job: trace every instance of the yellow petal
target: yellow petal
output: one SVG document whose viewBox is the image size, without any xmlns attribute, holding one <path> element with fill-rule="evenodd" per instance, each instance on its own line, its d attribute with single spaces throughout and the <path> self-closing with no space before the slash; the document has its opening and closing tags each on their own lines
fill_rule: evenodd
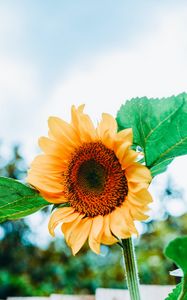
<svg viewBox="0 0 187 300">
<path fill-rule="evenodd" d="M 116 140 L 120 140 L 125 142 L 129 142 L 132 146 L 133 140 L 133 135 L 132 128 L 128 128 L 128 129 L 121 130 L 121 131 L 117 133 L 116 138 Z"/>
<path fill-rule="evenodd" d="M 136 193 L 143 189 L 147 189 L 149 187 L 149 183 L 144 181 L 145 182 L 134 182 L 128 181 L 128 187 L 129 191 L 133 192 L 131 193 Z"/>
<path fill-rule="evenodd" d="M 31 167 L 37 168 L 42 166 L 42 169 L 46 170 L 48 169 L 62 171 L 66 165 L 66 163 L 65 163 L 60 159 L 59 158 L 52 155 L 45 155 L 44 154 L 36 156 L 31 165 Z"/>
<path fill-rule="evenodd" d="M 103 231 L 103 216 L 100 216 L 100 215 L 94 218 L 93 219 L 93 220 L 90 233 L 89 236 L 89 245 L 93 252 L 97 253 L 98 255 L 100 252 L 100 242 Z"/>
<path fill-rule="evenodd" d="M 114 235 L 118 238 L 127 238 L 131 236 L 128 226 L 125 219 L 125 214 L 122 213 L 120 209 L 121 208 L 116 208 L 110 215 L 110 228 Z"/>
<path fill-rule="evenodd" d="M 142 189 L 138 191 L 139 192 L 134 193 L 129 190 L 128 195 L 127 197 L 129 202 L 133 205 L 138 206 L 136 207 L 141 207 L 147 205 L 147 204 L 152 202 L 152 198 L 150 193 L 149 193 L 147 189 Z"/>
<path fill-rule="evenodd" d="M 66 218 L 68 216 L 73 214 L 74 213 L 74 209 L 71 207 L 65 207 L 63 208 L 59 208 L 51 215 L 50 220 L 48 226 L 49 231 L 52 236 L 56 235 L 55 234 L 54 231 L 55 229 L 58 225 L 59 224 L 63 222 L 64 218 Z"/>
<path fill-rule="evenodd" d="M 151 182 L 152 179 L 151 174 L 148 168 L 144 166 L 139 163 L 134 163 L 132 164 L 126 168 L 125 172 L 128 182 L 147 182 Z"/>
<path fill-rule="evenodd" d="M 116 243 L 117 241 L 117 240 L 112 234 L 110 228 L 110 220 L 109 215 L 105 215 L 107 216 L 104 216 L 103 235 L 102 233 L 101 239 L 101 243 L 106 245 L 110 245 Z"/>
<path fill-rule="evenodd" d="M 128 202 L 128 206 L 131 214 L 134 220 L 143 221 L 147 220 L 150 217 L 144 213 L 144 212 L 148 210 L 147 206 L 143 208 L 143 209 L 136 206 L 130 204 L 132 203 Z"/>
<path fill-rule="evenodd" d="M 120 206 L 121 211 L 125 216 L 126 223 L 129 229 L 129 232 L 132 234 L 130 235 L 134 234 L 138 235 L 138 232 L 135 226 L 133 217 L 132 216 L 128 205 L 126 199 L 125 201 L 121 207 Z"/>
<path fill-rule="evenodd" d="M 102 139 L 103 136 L 106 131 L 108 131 L 112 133 L 113 134 L 117 132 L 117 125 L 116 121 L 111 115 L 104 113 L 102 115 L 102 119 L 99 124 L 98 123 L 97 130 L 98 136 Z"/>
<path fill-rule="evenodd" d="M 128 141 L 120 140 L 115 140 L 114 138 L 114 147 L 113 147 L 115 152 L 117 156 L 117 157 L 122 156 L 129 150 L 132 144 L 127 140 Z"/>
<path fill-rule="evenodd" d="M 114 138 L 112 136 L 110 131 L 108 129 L 103 135 L 101 139 L 102 143 L 108 148 L 112 150 L 113 150 L 114 146 Z"/>
<path fill-rule="evenodd" d="M 63 160 L 68 158 L 71 154 L 73 151 L 73 149 L 69 147 L 69 146 L 64 143 L 64 145 L 61 144 L 57 142 L 46 137 L 41 137 L 39 140 L 39 145 L 42 150 L 47 154 L 51 155 L 56 156 Z"/>
<path fill-rule="evenodd" d="M 64 188 L 62 183 L 60 183 L 59 177 L 56 177 L 56 175 L 44 175 L 34 171 L 35 170 L 29 170 L 27 180 L 29 183 L 30 184 L 40 190 L 51 193 L 62 193 Z"/>
<path fill-rule="evenodd" d="M 123 168 L 126 168 L 133 163 L 137 158 L 139 154 L 140 153 L 135 152 L 135 151 L 130 149 L 130 144 L 127 143 L 129 142 L 125 142 L 119 146 L 116 150 L 116 155 L 118 158 Z M 114 147 L 115 149 L 115 146 Z"/>
<path fill-rule="evenodd" d="M 64 203 L 68 202 L 68 199 L 65 197 L 63 192 L 59 194 L 52 193 L 48 193 L 46 192 L 40 191 L 41 196 L 47 201 L 51 203 L 57 204 Z"/>
<path fill-rule="evenodd" d="M 86 241 L 90 232 L 91 227 L 92 223 L 92 219 L 90 218 L 83 218 L 73 230 L 71 233 L 71 234 L 68 239 L 68 243 L 69 245 L 72 249 L 73 255 L 74 255 L 81 249 L 83 245 Z"/>
<path fill-rule="evenodd" d="M 39 167 L 31 169 L 28 171 L 29 175 L 30 176 L 39 178 L 39 180 L 45 179 L 43 180 L 47 181 L 56 182 L 56 181 L 60 183 L 62 180 L 62 176 L 63 172 L 62 171 L 60 172 L 54 172 L 50 173 L 50 172 L 48 173 L 43 171 L 42 168 L 37 168 Z"/>
<path fill-rule="evenodd" d="M 77 146 L 79 144 L 79 140 L 80 141 L 76 131 L 72 126 L 59 118 L 55 117 L 50 117 L 48 121 L 48 125 L 50 130 L 50 134 L 60 143 L 68 145 L 69 147 L 73 146 Z"/>
<path fill-rule="evenodd" d="M 79 215 L 80 217 L 80 213 L 76 212 L 72 213 L 72 214 L 67 216 L 63 218 L 63 222 L 66 223 L 72 222 L 78 218 Z"/>
<path fill-rule="evenodd" d="M 92 122 L 89 116 L 88 115 L 83 113 L 84 106 L 80 106 L 77 110 L 73 105 L 72 107 L 72 123 L 78 132 L 79 134 L 79 136 L 82 142 L 90 142 L 96 139 L 97 137 L 96 131 Z"/>
<path fill-rule="evenodd" d="M 62 175 L 65 171 L 67 168 L 67 164 L 56 157 L 49 155 L 38 155 L 34 160 L 31 165 L 31 169 L 29 170 L 28 175 L 27 181 L 32 184 L 33 183 L 29 181 L 32 177 L 33 175 L 38 177 L 43 178 L 43 176 L 48 175 L 51 179 L 52 181 L 56 180 L 60 182 L 62 181 Z"/>
<path fill-rule="evenodd" d="M 79 126 L 79 116 L 81 112 L 82 114 L 85 106 L 84 104 L 80 106 L 76 109 L 74 105 L 72 106 L 71 111 L 71 122 L 75 129 L 76 128 Z"/>
<path fill-rule="evenodd" d="M 131 144 L 127 141 L 125 142 L 124 142 L 117 147 L 116 146 L 115 144 L 114 147 L 116 154 L 117 157 L 122 160 L 123 158 L 123 157 L 129 149 Z"/>
<path fill-rule="evenodd" d="M 96 131 L 94 126 L 89 116 L 85 114 L 84 113 L 81 117 L 81 124 L 82 128 L 80 129 L 84 130 L 83 129 L 87 131 L 85 132 L 88 132 L 92 139 L 92 140 L 96 139 L 97 135 L 96 137 Z"/>
<path fill-rule="evenodd" d="M 63 223 L 61 227 L 61 229 L 65 237 L 65 239 L 68 245 L 69 245 L 69 237 L 70 237 L 72 232 L 74 229 L 82 219 L 85 216 L 83 215 L 79 215 L 76 220 L 72 221 L 74 222 Z"/>
<path fill-rule="evenodd" d="M 41 174 L 38 174 L 38 175 L 33 172 L 31 172 L 29 171 L 28 175 L 27 180 L 29 183 L 30 184 L 36 188 L 36 189 L 41 190 L 45 192 L 52 193 L 62 193 L 63 191 L 63 185 L 56 180 L 55 182 L 55 177 L 51 177 L 46 175 L 42 177 Z"/>
<path fill-rule="evenodd" d="M 140 153 L 138 153 L 133 150 L 128 150 L 126 154 L 126 156 L 125 154 L 120 162 L 122 166 L 123 169 L 125 169 L 133 163 L 137 158 L 139 154 Z"/>
</svg>

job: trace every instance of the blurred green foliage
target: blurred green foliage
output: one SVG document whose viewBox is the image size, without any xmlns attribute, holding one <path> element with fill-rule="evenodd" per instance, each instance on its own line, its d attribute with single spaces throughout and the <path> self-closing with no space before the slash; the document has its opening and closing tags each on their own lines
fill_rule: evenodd
<svg viewBox="0 0 187 300">
<path fill-rule="evenodd" d="M 79 254 L 74 257 L 65 243 L 63 239 L 55 238 L 49 245 L 47 249 L 39 248 L 33 244 L 29 237 L 32 229 L 24 219 L 12 222 L 6 222 L 0 225 L 0 298 L 3 299 L 9 296 L 44 296 L 53 293 L 64 293 L 75 294 L 93 293 L 97 287 L 120 288 L 124 288 L 125 281 L 122 266 L 123 262 L 120 248 L 117 244 L 110 247 L 102 246 L 102 252 L 100 256 L 93 253 L 85 246 Z M 164 257 L 163 250 L 167 243 L 174 238 L 182 234 L 187 234 L 187 215 L 176 218 L 171 216 L 165 211 L 165 216 L 163 221 L 145 223 L 145 233 L 136 242 L 136 251 L 141 282 L 145 284 L 175 284 L 175 278 L 168 275 L 170 271 L 176 267 L 168 260 Z M 0 156 L 0 175 L 20 179 L 24 178 L 27 166 L 19 153 L 19 147 L 13 147 L 12 157 L 5 162 Z M 173 190 L 166 187 L 165 198 L 172 197 Z M 49 213 L 48 209 L 44 209 L 43 213 L 44 219 Z M 40 227 L 37 231 L 40 232 Z"/>
</svg>

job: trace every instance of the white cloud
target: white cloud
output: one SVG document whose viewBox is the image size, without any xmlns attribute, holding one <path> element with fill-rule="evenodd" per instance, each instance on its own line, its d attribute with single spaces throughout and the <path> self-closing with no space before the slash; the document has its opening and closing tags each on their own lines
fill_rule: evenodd
<svg viewBox="0 0 187 300">
<path fill-rule="evenodd" d="M 27 153 L 32 155 L 36 146 L 37 132 L 37 125 L 35 122 L 35 117 L 38 113 L 38 100 L 41 99 L 41 91 L 39 85 L 39 73 L 36 67 L 29 63 L 22 60 L 20 61 L 12 60 L 8 57 L 1 57 L 0 60 L 0 126 L 0 139 L 7 143 L 14 143 L 18 142 L 24 144 L 25 149 L 28 149 Z"/>
<path fill-rule="evenodd" d="M 158 25 L 156 31 L 146 35 L 137 41 L 131 47 L 128 51 L 122 50 L 118 50 L 101 55 L 95 58 L 91 61 L 82 62 L 82 64 L 77 66 L 70 72 L 66 78 L 59 79 L 53 89 L 43 112 L 46 117 L 52 114 L 56 114 L 66 118 L 72 104 L 86 103 L 87 110 L 93 116 L 99 118 L 100 113 L 106 111 L 115 115 L 121 104 L 127 99 L 138 96 L 159 97 L 167 96 L 180 93 L 187 90 L 187 61 L 186 57 L 187 49 L 187 37 L 186 33 L 187 23 L 187 5 L 185 5 L 169 12 L 170 13 L 163 12 L 158 17 L 157 21 Z"/>
<path fill-rule="evenodd" d="M 36 97 L 38 92 L 36 85 L 37 79 L 37 73 L 33 66 L 32 65 L 27 63 L 27 62 L 11 60 L 7 57 L 2 58 L 1 56 L 0 65 L 0 87 L 1 97 L 0 101 L 6 101 L 10 98 L 15 99 L 19 99 L 20 104 L 21 103 L 25 103 L 26 100 L 27 102 L 27 98 Z"/>
<path fill-rule="evenodd" d="M 160 14 L 157 21 L 158 25 L 156 30 L 135 42 L 128 51 L 122 50 L 118 50 L 101 55 L 90 61 L 82 62 L 81 66 L 77 66 L 68 74 L 67 78 L 59 79 L 52 92 L 45 110 L 44 115 L 56 114 L 66 118 L 67 113 L 72 103 L 73 104 L 87 103 L 87 110 L 94 118 L 99 117 L 99 114 L 105 111 L 115 114 L 124 100 L 135 96 L 161 97 L 179 93 L 187 90 L 187 62 L 186 58 L 187 48 L 187 37 L 186 33 L 187 23 L 187 6 L 184 7 L 166 14 L 166 12 Z"/>
</svg>

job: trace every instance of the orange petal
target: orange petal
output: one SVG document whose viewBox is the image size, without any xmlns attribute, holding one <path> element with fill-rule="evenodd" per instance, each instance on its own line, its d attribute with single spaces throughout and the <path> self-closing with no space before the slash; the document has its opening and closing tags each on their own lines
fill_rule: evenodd
<svg viewBox="0 0 187 300">
<path fill-rule="evenodd" d="M 58 225 L 59 224 L 63 222 L 64 218 L 66 218 L 68 216 L 73 214 L 74 213 L 74 209 L 71 207 L 65 207 L 63 208 L 59 208 L 51 215 L 50 220 L 48 226 L 49 231 L 52 236 L 56 235 L 55 234 L 54 231 L 55 229 Z"/>
<path fill-rule="evenodd" d="M 101 243 L 106 245 L 110 245 L 116 243 L 117 241 L 117 240 L 112 234 L 110 228 L 110 220 L 109 215 L 105 215 L 107 216 L 104 216 L 103 235 L 102 233 L 101 239 Z"/>
<path fill-rule="evenodd" d="M 90 233 L 89 236 L 89 245 L 93 252 L 97 253 L 98 255 L 100 252 L 100 242 L 103 231 L 103 216 L 100 216 L 100 215 L 94 218 L 93 219 L 93 220 Z"/>
</svg>

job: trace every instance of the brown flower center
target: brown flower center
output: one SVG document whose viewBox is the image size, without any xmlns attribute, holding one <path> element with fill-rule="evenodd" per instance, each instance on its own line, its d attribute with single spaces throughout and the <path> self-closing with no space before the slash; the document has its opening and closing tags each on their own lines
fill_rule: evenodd
<svg viewBox="0 0 187 300">
<path fill-rule="evenodd" d="M 120 163 L 114 152 L 106 147 L 100 142 L 94 142 L 90 143 L 86 143 L 76 150 L 70 161 L 66 176 L 67 196 L 71 206 L 78 212 L 84 214 L 89 217 L 94 217 L 98 215 L 106 215 L 112 212 L 115 208 L 120 206 L 123 202 L 128 192 L 128 188 L 127 181 L 124 170 L 122 170 Z"/>
</svg>

